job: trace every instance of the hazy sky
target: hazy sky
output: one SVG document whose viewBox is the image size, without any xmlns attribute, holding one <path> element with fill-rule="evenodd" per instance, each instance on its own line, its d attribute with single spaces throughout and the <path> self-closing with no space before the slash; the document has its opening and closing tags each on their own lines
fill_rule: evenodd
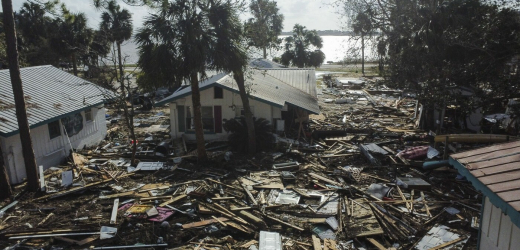
<svg viewBox="0 0 520 250">
<path fill-rule="evenodd" d="M 277 2 L 281 13 L 285 16 L 284 27 L 283 31 L 290 31 L 296 23 L 302 24 L 309 29 L 324 30 L 337 30 L 341 29 L 341 23 L 340 16 L 334 12 L 338 9 L 331 6 L 331 3 L 335 0 L 278 0 Z M 60 0 L 73 12 L 84 12 L 89 19 L 89 25 L 93 28 L 97 28 L 100 18 L 101 12 L 93 7 L 92 0 Z M 123 7 L 128 9 L 133 13 L 134 27 L 141 27 L 145 16 L 147 16 L 150 9 L 146 7 L 134 7 L 121 3 Z M 14 10 L 18 12 L 25 0 L 12 0 Z M 245 19 L 247 15 L 241 15 Z"/>
</svg>

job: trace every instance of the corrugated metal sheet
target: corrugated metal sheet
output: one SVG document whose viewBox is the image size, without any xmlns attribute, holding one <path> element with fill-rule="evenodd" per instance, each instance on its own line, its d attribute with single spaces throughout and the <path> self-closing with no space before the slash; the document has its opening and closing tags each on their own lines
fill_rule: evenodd
<svg viewBox="0 0 520 250">
<path fill-rule="evenodd" d="M 103 103 L 107 96 L 114 96 L 111 92 L 92 83 L 49 65 L 21 69 L 21 76 L 26 102 L 28 118 L 28 122 L 32 127 L 49 122 L 70 113 Z M 0 70 L 0 134 L 5 136 L 18 132 L 18 126 L 15 112 L 14 99 L 9 70 Z"/>
<path fill-rule="evenodd" d="M 282 107 L 287 104 L 301 108 L 311 113 L 319 114 L 320 111 L 317 99 L 309 94 L 282 81 L 266 73 L 262 70 L 251 70 L 252 74 L 247 76 L 246 81 L 246 87 L 250 87 L 251 90 L 250 95 L 251 97 L 278 107 Z M 215 75 L 204 81 L 199 84 L 201 90 L 211 87 L 214 85 L 218 85 L 231 91 L 238 92 L 238 87 L 233 78 L 227 74 L 223 73 L 221 74 Z M 164 104 L 186 96 L 191 94 L 191 86 L 180 90 L 168 97 L 160 101 L 155 105 L 164 105 Z"/>
<path fill-rule="evenodd" d="M 497 195 L 501 199 L 512 207 L 517 211 L 520 211 L 520 141 L 501 144 L 465 152 L 452 155 L 451 158 L 457 161 L 467 169 L 471 175 Z"/>
<path fill-rule="evenodd" d="M 304 69 L 294 68 L 290 68 L 286 69 L 262 69 L 268 74 L 286 83 L 307 93 L 316 98 L 317 98 L 316 83 L 316 75 L 314 69 L 308 69 L 302 68 Z"/>
</svg>

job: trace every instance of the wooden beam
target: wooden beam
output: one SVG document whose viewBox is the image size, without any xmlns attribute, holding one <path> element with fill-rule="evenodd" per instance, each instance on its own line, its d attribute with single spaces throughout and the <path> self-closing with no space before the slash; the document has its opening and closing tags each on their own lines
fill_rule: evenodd
<svg viewBox="0 0 520 250">
<path fill-rule="evenodd" d="M 119 202 L 119 198 L 116 198 L 114 201 L 111 217 L 110 222 L 110 224 L 116 224 L 117 218 L 118 208 Z"/>
<path fill-rule="evenodd" d="M 322 250 L 321 243 L 320 239 L 313 234 L 312 237 L 313 246 L 314 250 Z"/>
<path fill-rule="evenodd" d="M 377 250 L 387 250 L 387 248 L 385 247 L 376 240 L 372 238 L 367 238 L 368 241 L 373 245 L 379 249 Z"/>
</svg>

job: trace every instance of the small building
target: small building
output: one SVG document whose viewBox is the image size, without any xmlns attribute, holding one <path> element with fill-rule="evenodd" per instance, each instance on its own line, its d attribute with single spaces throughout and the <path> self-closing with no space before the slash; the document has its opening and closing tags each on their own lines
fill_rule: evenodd
<svg viewBox="0 0 520 250">
<path fill-rule="evenodd" d="M 467 178 L 477 190 L 481 191 L 483 195 L 483 206 L 481 210 L 479 235 L 478 244 L 479 249 L 486 250 L 512 250 L 520 248 L 520 141 L 516 141 L 455 154 L 450 157 L 450 164 L 458 169 L 459 173 Z"/>
<path fill-rule="evenodd" d="M 63 159 L 69 155 L 71 147 L 75 149 L 98 144 L 105 137 L 107 132 L 104 103 L 107 97 L 114 95 L 107 90 L 87 81 L 52 66 L 38 66 L 21 69 L 21 75 L 25 97 L 27 114 L 33 146 L 37 164 L 47 168 L 58 165 Z M 10 180 L 13 184 L 22 182 L 26 175 L 12 88 L 9 70 L 0 70 L 0 142 L 4 160 Z"/>
<path fill-rule="evenodd" d="M 255 69 L 251 68 L 246 77 L 246 88 L 250 97 L 250 106 L 255 118 L 264 118 L 273 124 L 275 130 L 283 131 L 286 125 L 294 122 L 296 118 L 306 120 L 309 114 L 316 114 L 320 112 L 316 94 L 316 79 L 314 69 L 282 68 L 269 68 Z M 200 82 L 201 106 L 203 125 L 206 140 L 212 140 L 227 139 L 227 134 L 223 129 L 223 122 L 244 115 L 243 107 L 237 85 L 231 74 L 222 73 L 215 74 Z M 182 136 L 188 140 L 195 140 L 195 136 L 193 120 L 193 109 L 190 86 L 182 86 L 170 96 L 158 102 L 156 106 L 164 105 L 169 103 L 170 107 L 171 131 L 172 138 L 178 138 Z"/>
</svg>

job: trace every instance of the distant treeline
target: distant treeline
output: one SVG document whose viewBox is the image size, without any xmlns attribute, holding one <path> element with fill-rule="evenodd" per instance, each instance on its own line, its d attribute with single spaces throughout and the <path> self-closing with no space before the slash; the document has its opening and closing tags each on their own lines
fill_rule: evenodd
<svg viewBox="0 0 520 250">
<path fill-rule="evenodd" d="M 323 36 L 349 36 L 354 35 L 356 34 L 352 31 L 348 31 L 332 30 L 321 30 L 317 31 L 318 35 Z M 287 32 L 282 32 L 281 35 L 291 35 L 294 33 L 291 31 L 285 31 Z"/>
</svg>

